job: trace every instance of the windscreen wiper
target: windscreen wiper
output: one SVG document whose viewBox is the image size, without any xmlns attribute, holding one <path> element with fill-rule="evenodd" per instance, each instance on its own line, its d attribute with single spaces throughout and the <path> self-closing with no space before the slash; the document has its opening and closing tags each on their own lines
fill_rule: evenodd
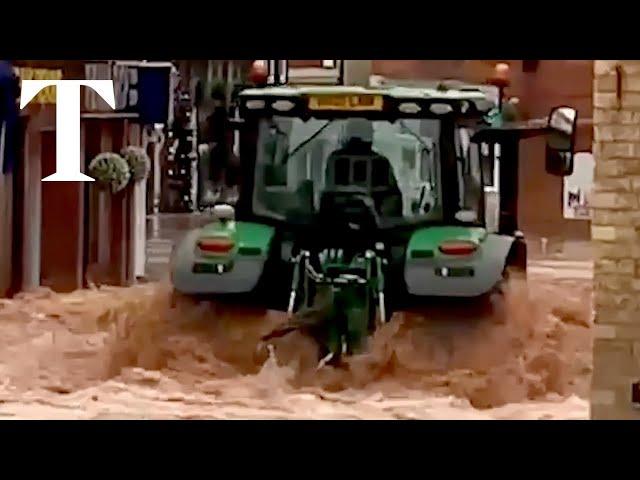
<svg viewBox="0 0 640 480">
<path fill-rule="evenodd" d="M 287 155 L 287 159 L 293 156 L 305 146 L 322 133 L 333 121 L 326 121 L 328 122 L 321 127 L 309 137 L 305 140 L 289 153 Z"/>
<path fill-rule="evenodd" d="M 433 145 L 428 145 L 428 144 L 424 142 L 423 138 L 417 134 L 406 125 L 402 119 L 401 119 L 399 120 L 398 120 L 402 128 L 406 131 L 425 147 L 430 154 L 433 150 Z"/>
</svg>

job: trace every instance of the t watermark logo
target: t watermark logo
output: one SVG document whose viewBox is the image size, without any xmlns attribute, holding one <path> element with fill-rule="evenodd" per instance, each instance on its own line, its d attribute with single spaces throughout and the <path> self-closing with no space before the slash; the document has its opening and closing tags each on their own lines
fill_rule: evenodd
<svg viewBox="0 0 640 480">
<path fill-rule="evenodd" d="M 41 181 L 94 181 L 94 179 L 80 172 L 81 161 L 80 138 L 80 92 L 81 86 L 91 88 L 113 109 L 115 109 L 115 101 L 113 80 L 23 80 L 21 90 L 20 109 L 22 109 L 37 96 L 39 92 L 45 88 L 52 86 L 56 86 L 56 172 Z"/>
</svg>

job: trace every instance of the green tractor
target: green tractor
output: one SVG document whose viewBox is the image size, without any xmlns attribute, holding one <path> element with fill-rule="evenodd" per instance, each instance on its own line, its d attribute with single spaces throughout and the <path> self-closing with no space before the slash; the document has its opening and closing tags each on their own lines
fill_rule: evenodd
<svg viewBox="0 0 640 480">
<path fill-rule="evenodd" d="M 323 364 L 361 351 L 377 326 L 388 321 L 394 312 L 426 306 L 440 298 L 477 299 L 489 294 L 512 272 L 526 274 L 526 244 L 517 224 L 518 146 L 521 139 L 542 135 L 546 137 L 546 172 L 560 176 L 572 174 L 577 111 L 565 106 L 554 108 L 544 121 L 521 123 L 506 122 L 497 102 L 484 86 L 436 84 L 432 87 L 278 86 L 250 88 L 240 92 L 237 128 L 242 169 L 239 201 L 234 205 L 216 205 L 213 223 L 190 232 L 175 249 L 172 262 L 172 280 L 176 293 L 190 297 L 207 296 L 231 309 L 248 305 L 287 312 L 290 321 L 264 338 L 265 342 L 299 329 L 319 343 Z M 485 183 L 496 146 L 500 152 L 500 193 L 496 228 L 487 229 Z"/>
</svg>

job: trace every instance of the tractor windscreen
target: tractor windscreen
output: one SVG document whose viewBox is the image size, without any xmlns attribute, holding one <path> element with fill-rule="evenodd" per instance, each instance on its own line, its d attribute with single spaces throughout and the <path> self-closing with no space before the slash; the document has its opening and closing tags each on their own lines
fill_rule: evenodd
<svg viewBox="0 0 640 480">
<path fill-rule="evenodd" d="M 365 198 L 380 219 L 395 221 L 422 219 L 436 221 L 442 221 L 442 202 L 438 146 L 440 125 L 438 120 L 409 119 L 393 121 L 367 119 L 358 117 L 327 120 L 317 119 L 304 120 L 290 117 L 273 117 L 260 120 L 253 206 L 254 214 L 285 220 L 307 218 L 320 211 L 324 196 L 353 194 Z"/>
</svg>

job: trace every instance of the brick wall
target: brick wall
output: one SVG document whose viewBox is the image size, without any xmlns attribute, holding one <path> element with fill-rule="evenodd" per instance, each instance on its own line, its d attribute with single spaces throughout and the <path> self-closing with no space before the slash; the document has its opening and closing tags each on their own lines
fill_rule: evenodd
<svg viewBox="0 0 640 480">
<path fill-rule="evenodd" d="M 592 225 L 592 236 L 595 254 L 594 298 L 596 319 L 594 346 L 594 368 L 592 384 L 591 415 L 593 419 L 640 419 L 640 410 L 634 410 L 631 404 L 631 383 L 640 380 L 640 133 L 640 61 L 594 61 L 594 155 L 596 160 L 595 187 L 593 198 L 594 215 Z M 621 67 L 621 89 L 618 93 L 616 65 Z"/>
</svg>

